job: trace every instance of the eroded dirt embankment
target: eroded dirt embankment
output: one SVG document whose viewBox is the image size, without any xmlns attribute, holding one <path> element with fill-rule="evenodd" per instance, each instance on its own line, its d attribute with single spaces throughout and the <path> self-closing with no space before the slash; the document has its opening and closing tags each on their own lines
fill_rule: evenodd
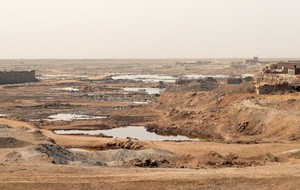
<svg viewBox="0 0 300 190">
<path fill-rule="evenodd" d="M 255 143 L 266 142 L 289 141 L 300 141 L 300 98 L 299 94 L 294 94 L 268 95 L 264 96 L 255 94 L 250 84 L 242 85 L 225 85 L 210 91 L 204 91 L 193 89 L 187 91 L 182 90 L 180 86 L 170 92 L 166 92 L 160 96 L 152 106 L 152 111 L 157 114 L 158 120 L 147 125 L 148 130 L 163 134 L 182 134 L 195 137 L 206 140 L 219 141 L 230 143 Z"/>
<path fill-rule="evenodd" d="M 48 164 L 52 163 L 70 165 L 116 166 L 131 167 L 157 167 L 180 168 L 211 168 L 259 166 L 268 164 L 288 162 L 292 159 L 299 160 L 300 145 L 296 143 L 286 143 L 252 144 L 248 145 L 198 142 L 166 142 L 140 141 L 136 139 L 113 139 L 98 137 L 79 136 L 67 135 L 57 135 L 49 131 L 41 129 L 37 129 L 34 125 L 24 122 L 5 119 L 0 119 L 0 139 L 3 146 L 0 149 L 1 154 L 0 159 L 0 164 L 26 164 L 39 163 Z"/>
</svg>

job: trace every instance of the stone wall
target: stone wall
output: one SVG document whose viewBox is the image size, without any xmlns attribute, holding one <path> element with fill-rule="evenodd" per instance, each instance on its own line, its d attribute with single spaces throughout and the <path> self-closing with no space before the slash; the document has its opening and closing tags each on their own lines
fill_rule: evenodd
<svg viewBox="0 0 300 190">
<path fill-rule="evenodd" d="M 35 77 L 35 71 L 33 70 L 31 71 L 0 71 L 0 85 L 3 84 L 14 84 L 30 82 L 35 82 L 38 80 Z"/>
</svg>

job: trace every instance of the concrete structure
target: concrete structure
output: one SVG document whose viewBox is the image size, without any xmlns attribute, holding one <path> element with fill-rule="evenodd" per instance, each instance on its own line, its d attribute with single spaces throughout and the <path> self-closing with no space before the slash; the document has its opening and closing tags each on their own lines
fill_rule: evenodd
<svg viewBox="0 0 300 190">
<path fill-rule="evenodd" d="M 38 81 L 35 77 L 35 71 L 33 70 L 31 71 L 0 71 L 0 85 L 5 84 L 14 84 L 30 82 L 34 82 Z"/>
</svg>

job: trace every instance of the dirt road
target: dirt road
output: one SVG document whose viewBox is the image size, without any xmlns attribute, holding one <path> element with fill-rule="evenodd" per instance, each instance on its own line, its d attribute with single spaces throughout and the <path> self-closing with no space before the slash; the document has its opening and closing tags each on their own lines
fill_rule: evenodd
<svg viewBox="0 0 300 190">
<path fill-rule="evenodd" d="M 279 166 L 270 166 L 243 168 L 207 169 L 196 170 L 184 169 L 150 169 L 128 168 L 84 167 L 70 166 L 44 165 L 37 165 L 1 166 L 0 177 L 0 189 L 14 190 L 33 189 L 47 190 L 52 189 L 119 189 L 300 189 L 300 166 L 296 164 L 283 164 Z"/>
</svg>

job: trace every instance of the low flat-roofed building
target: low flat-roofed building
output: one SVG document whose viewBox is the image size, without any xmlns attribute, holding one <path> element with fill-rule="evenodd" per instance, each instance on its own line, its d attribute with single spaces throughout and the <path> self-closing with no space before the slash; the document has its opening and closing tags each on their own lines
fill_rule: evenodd
<svg viewBox="0 0 300 190">
<path fill-rule="evenodd" d="M 5 84 L 16 84 L 21 83 L 34 82 L 38 81 L 35 76 L 35 71 L 33 70 L 31 71 L 0 71 L 0 85 Z"/>
<path fill-rule="evenodd" d="M 284 68 L 288 70 L 288 69 L 299 68 L 300 68 L 300 61 L 289 61 L 287 62 L 278 62 L 278 68 Z"/>
<path fill-rule="evenodd" d="M 288 74 L 293 75 L 299 75 L 300 73 L 300 68 L 291 68 L 293 69 L 288 69 Z"/>
</svg>

